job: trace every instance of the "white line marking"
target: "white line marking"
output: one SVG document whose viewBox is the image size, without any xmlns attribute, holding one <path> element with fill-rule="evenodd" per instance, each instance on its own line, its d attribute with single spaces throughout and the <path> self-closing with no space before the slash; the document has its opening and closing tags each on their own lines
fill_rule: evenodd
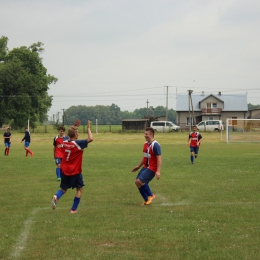
<svg viewBox="0 0 260 260">
<path fill-rule="evenodd" d="M 27 219 L 25 220 L 23 229 L 19 236 L 15 246 L 14 247 L 10 257 L 11 259 L 14 258 L 19 258 L 20 255 L 26 244 L 28 236 L 33 219 L 35 215 L 39 210 L 45 209 L 47 208 L 34 208 L 31 213 Z"/>
</svg>

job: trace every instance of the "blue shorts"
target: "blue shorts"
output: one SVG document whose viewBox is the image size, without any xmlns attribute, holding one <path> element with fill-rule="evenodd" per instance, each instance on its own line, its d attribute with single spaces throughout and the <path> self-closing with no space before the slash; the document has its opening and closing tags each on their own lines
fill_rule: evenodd
<svg viewBox="0 0 260 260">
<path fill-rule="evenodd" d="M 193 153 L 198 154 L 199 150 L 199 148 L 197 145 L 196 147 L 190 146 L 190 152 L 195 152 Z"/>
<path fill-rule="evenodd" d="M 60 188 L 64 190 L 66 190 L 70 188 L 74 189 L 75 188 L 83 188 L 81 187 L 85 186 L 83 181 L 83 177 L 81 173 L 74 175 L 69 176 L 65 175 L 61 172 L 61 181 Z"/>
<path fill-rule="evenodd" d="M 138 174 L 136 178 L 136 179 L 140 179 L 143 183 L 148 183 L 154 178 L 155 174 L 156 173 L 147 168 L 142 168 Z"/>
<path fill-rule="evenodd" d="M 29 147 L 30 143 L 31 142 L 25 142 L 24 145 L 25 147 Z"/>
<path fill-rule="evenodd" d="M 10 148 L 11 144 L 12 143 L 5 143 L 5 147 L 6 147 Z"/>
<path fill-rule="evenodd" d="M 61 163 L 62 159 L 60 158 L 55 158 L 55 161 L 56 165 L 62 164 Z"/>
</svg>

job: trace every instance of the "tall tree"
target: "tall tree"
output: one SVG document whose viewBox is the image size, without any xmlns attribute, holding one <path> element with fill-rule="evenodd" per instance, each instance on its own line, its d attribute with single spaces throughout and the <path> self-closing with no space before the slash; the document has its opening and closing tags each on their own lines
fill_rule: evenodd
<svg viewBox="0 0 260 260">
<path fill-rule="evenodd" d="M 43 50 L 43 45 L 41 42 L 35 43 L 28 47 L 23 46 L 19 48 L 15 48 L 11 51 L 7 51 L 7 45 L 1 44 L 3 42 L 9 40 L 5 37 L 0 38 L 0 56 L 3 53 L 0 69 L 0 125 L 7 121 L 10 122 L 13 127 L 23 127 L 29 118 L 31 126 L 34 126 L 36 121 L 42 119 L 46 116 L 47 112 L 51 105 L 52 101 L 52 97 L 48 95 L 48 91 L 50 83 L 56 83 L 57 79 L 54 76 L 47 74 L 47 69 L 43 66 L 40 54 Z"/>
</svg>

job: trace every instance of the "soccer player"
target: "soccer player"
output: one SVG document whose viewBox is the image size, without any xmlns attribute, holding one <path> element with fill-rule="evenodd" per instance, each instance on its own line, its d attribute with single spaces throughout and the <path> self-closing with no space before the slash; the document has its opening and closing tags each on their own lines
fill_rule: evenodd
<svg viewBox="0 0 260 260">
<path fill-rule="evenodd" d="M 3 133 L 4 138 L 4 142 L 5 148 L 4 155 L 8 156 L 10 151 L 11 141 L 11 135 L 10 128 L 9 126 L 4 134 Z"/>
<path fill-rule="evenodd" d="M 57 192 L 52 198 L 51 205 L 52 209 L 55 209 L 58 201 L 62 196 L 66 193 L 67 189 L 72 188 L 72 189 L 76 188 L 76 192 L 73 203 L 71 208 L 70 213 L 77 213 L 77 208 L 79 204 L 82 195 L 82 191 L 84 184 L 82 174 L 82 160 L 83 156 L 84 148 L 88 147 L 88 144 L 93 141 L 93 138 L 91 130 L 91 121 L 88 121 L 88 139 L 81 140 L 77 140 L 78 138 L 78 127 L 74 125 L 68 129 L 68 133 L 69 139 L 64 141 L 62 148 L 63 154 L 61 166 L 61 181 L 60 188 Z"/>
<path fill-rule="evenodd" d="M 143 205 L 148 205 L 152 203 L 152 201 L 156 196 L 152 193 L 148 184 L 155 176 L 159 180 L 160 176 L 160 172 L 162 163 L 161 149 L 160 145 L 154 138 L 154 129 L 150 127 L 145 129 L 145 135 L 144 135 L 146 142 L 144 143 L 143 150 L 144 155 L 142 159 L 138 165 L 132 169 L 132 173 L 136 171 L 142 166 L 142 168 L 139 172 L 136 178 L 135 183 L 140 193 L 144 200 Z"/>
<path fill-rule="evenodd" d="M 197 126 L 193 126 L 193 132 L 189 133 L 188 139 L 187 141 L 187 145 L 190 144 L 190 150 L 191 154 L 190 156 L 191 164 L 194 164 L 194 157 L 197 158 L 198 156 L 199 148 L 201 141 L 202 137 L 200 133 L 198 132 L 197 131 Z"/>
<path fill-rule="evenodd" d="M 54 150 L 54 157 L 56 165 L 56 176 L 58 181 L 62 180 L 61 179 L 61 162 L 63 154 L 62 149 L 62 147 L 63 141 L 68 139 L 67 135 L 66 137 L 65 134 L 65 128 L 64 126 L 60 126 L 58 129 L 59 133 L 60 134 L 55 137 L 54 138 L 53 142 Z"/>
<path fill-rule="evenodd" d="M 25 126 L 25 133 L 24 137 L 21 141 L 21 144 L 24 140 L 25 141 L 24 143 L 24 147 L 26 151 L 26 157 L 28 156 L 28 152 L 32 157 L 34 154 L 29 148 L 30 142 L 30 133 L 27 126 L 26 128 Z"/>
</svg>

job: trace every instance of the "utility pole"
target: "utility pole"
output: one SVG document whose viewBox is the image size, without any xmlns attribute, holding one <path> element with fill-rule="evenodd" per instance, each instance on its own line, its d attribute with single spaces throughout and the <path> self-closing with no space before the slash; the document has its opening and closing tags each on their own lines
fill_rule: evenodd
<svg viewBox="0 0 260 260">
<path fill-rule="evenodd" d="M 192 95 L 193 91 L 194 90 L 188 90 L 188 94 L 189 106 L 189 113 L 190 129 L 191 132 L 191 125 L 196 123 L 195 120 L 194 110 L 193 105 L 191 93 Z M 191 114 L 190 107 L 192 110 L 192 116 L 191 118 Z M 191 119 L 192 117 L 192 121 Z"/>
<path fill-rule="evenodd" d="M 62 124 L 64 127 L 64 110 L 66 109 L 60 109 L 63 111 L 62 118 Z"/>
<path fill-rule="evenodd" d="M 147 102 L 147 118 L 148 116 L 148 103 L 149 105 L 148 98 L 146 104 Z"/>
<path fill-rule="evenodd" d="M 167 92 L 166 97 L 166 122 L 168 119 L 168 86 L 166 86 L 167 89 L 166 94 Z"/>
</svg>

